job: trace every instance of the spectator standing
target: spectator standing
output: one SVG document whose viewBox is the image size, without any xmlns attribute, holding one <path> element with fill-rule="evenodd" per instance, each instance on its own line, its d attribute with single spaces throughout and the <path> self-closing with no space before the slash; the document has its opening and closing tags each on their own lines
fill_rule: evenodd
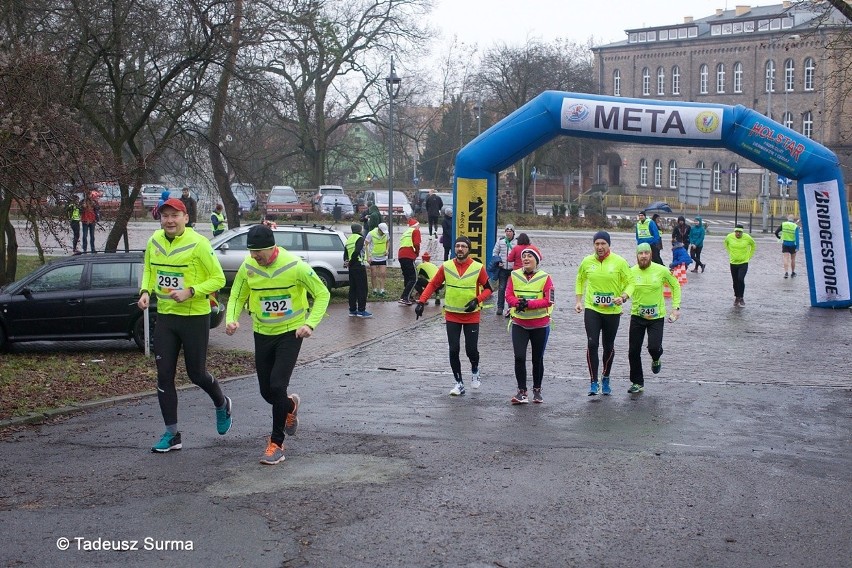
<svg viewBox="0 0 852 568">
<path fill-rule="evenodd" d="M 749 235 L 744 233 L 743 226 L 738 224 L 735 228 L 734 232 L 728 234 L 724 241 L 724 245 L 729 257 L 730 269 L 735 297 L 734 302 L 734 307 L 745 307 L 744 299 L 745 279 L 748 269 L 748 263 L 753 256 L 756 250 L 756 244 L 753 238 Z"/>
<path fill-rule="evenodd" d="M 188 378 L 206 392 L 215 406 L 217 431 L 221 435 L 227 434 L 231 426 L 232 399 L 224 396 L 218 381 L 207 371 L 206 366 L 210 324 L 210 308 L 209 295 L 225 286 L 225 276 L 208 240 L 186 225 L 189 219 L 184 203 L 178 199 L 169 199 L 160 206 L 161 229 L 154 232 L 146 246 L 140 295 L 138 307 L 143 310 L 149 308 L 149 297 L 153 294 L 157 301 L 157 322 L 154 328 L 153 342 L 157 371 L 157 394 L 166 429 L 160 440 L 151 448 L 153 452 L 162 453 L 181 449 L 182 442 L 178 424 L 178 400 L 175 385 L 175 377 L 178 357 L 182 348 Z"/>
<path fill-rule="evenodd" d="M 430 189 L 429 194 L 425 200 L 425 204 L 428 220 L 429 236 L 435 238 L 437 238 L 439 221 L 444 204 L 441 198 L 436 194 L 434 189 Z M 434 237 L 433 236 L 433 227 L 434 229 Z"/>
<path fill-rule="evenodd" d="M 191 196 L 189 187 L 182 187 L 182 193 L 181 200 L 184 204 L 186 208 L 189 220 L 186 226 L 191 228 L 194 227 L 197 221 L 197 203 L 194 197 Z"/>
<path fill-rule="evenodd" d="M 689 248 L 690 256 L 695 262 L 695 266 L 691 272 L 696 272 L 700 269 L 703 274 L 706 265 L 701 260 L 701 256 L 704 240 L 706 235 L 706 231 L 702 217 L 696 215 L 695 223 L 691 228 L 689 233 L 690 239 L 690 243 Z"/>
<path fill-rule="evenodd" d="M 456 384 L 449 392 L 452 397 L 466 394 L 461 370 L 460 353 L 460 340 L 463 332 L 465 340 L 465 350 L 471 366 L 471 386 L 477 390 L 481 385 L 478 344 L 481 304 L 492 294 L 487 274 L 484 266 L 470 257 L 471 240 L 465 236 L 460 236 L 455 239 L 454 251 L 456 256 L 442 264 L 419 298 L 415 311 L 418 320 L 423 314 L 425 303 L 440 286 L 446 283 L 444 311 L 449 348 L 450 364 Z"/>
<path fill-rule="evenodd" d="M 232 287 L 226 322 L 226 333 L 231 336 L 238 331 L 241 311 L 246 304 L 252 317 L 254 336 L 256 370 L 261 395 L 272 407 L 272 426 L 266 449 L 260 458 L 260 464 L 273 465 L 285 460 L 284 438 L 295 434 L 299 423 L 298 416 L 300 397 L 295 393 L 288 395 L 288 388 L 303 340 L 311 337 L 315 329 L 325 315 L 330 297 L 329 291 L 310 266 L 294 254 L 276 245 L 272 229 L 265 225 L 255 225 L 248 231 L 247 244 L 250 254 L 239 268 Z M 313 296 L 313 305 L 309 304 L 307 295 Z"/>
<path fill-rule="evenodd" d="M 97 222 L 99 219 L 99 206 L 97 201 L 91 195 L 87 195 L 84 199 L 82 204 L 80 217 L 82 228 L 82 252 L 86 253 L 88 248 L 92 253 L 96 253 L 95 242 L 95 231 Z"/>
<path fill-rule="evenodd" d="M 686 223 L 684 216 L 678 216 L 677 222 L 672 231 L 672 245 L 679 242 L 683 247 L 685 251 L 688 251 L 690 242 L 690 227 Z"/>
<path fill-rule="evenodd" d="M 444 262 L 449 259 L 452 248 L 452 233 L 453 235 L 452 226 L 452 210 L 449 206 L 444 209 L 444 215 L 442 219 L 442 235 L 441 237 L 444 250 Z"/>
<path fill-rule="evenodd" d="M 652 249 L 652 261 L 663 266 L 665 265 L 661 257 L 662 245 L 662 236 L 660 232 L 661 228 L 661 216 L 657 213 L 653 213 L 651 220 L 652 222 L 657 229 L 657 238 L 655 242 L 651 243 Z"/>
<path fill-rule="evenodd" d="M 652 251 L 656 249 L 657 243 L 662 241 L 659 232 L 659 228 L 655 221 L 647 218 L 644 211 L 640 211 L 637 216 L 637 222 L 635 226 L 635 236 L 637 245 L 643 243 L 647 243 L 652 247 Z M 659 254 L 659 249 L 653 260 L 662 266 L 663 263 Z"/>
<path fill-rule="evenodd" d="M 781 223 L 774 233 L 776 237 L 782 241 L 782 259 L 785 272 L 783 278 L 794 277 L 797 275 L 795 271 L 796 265 L 796 257 L 799 246 L 799 227 L 795 220 L 794 216 L 791 214 L 787 216 L 787 220 Z"/>
<path fill-rule="evenodd" d="M 381 214 L 378 208 L 375 203 L 371 203 L 368 209 L 367 218 L 367 228 L 368 232 L 371 231 L 380 225 L 380 223 L 383 223 Z"/>
<path fill-rule="evenodd" d="M 384 297 L 386 294 L 385 288 L 388 254 L 388 225 L 381 221 L 377 226 L 368 232 L 365 238 L 365 247 L 367 248 L 370 268 L 370 278 L 373 296 Z"/>
<path fill-rule="evenodd" d="M 614 346 L 624 302 L 632 295 L 634 286 L 628 263 L 624 258 L 610 251 L 611 236 L 605 231 L 599 231 L 593 236 L 594 253 L 586 257 L 581 261 L 575 283 L 576 302 L 575 311 L 580 314 L 585 308 L 584 323 L 587 339 L 587 347 L 586 358 L 590 375 L 590 389 L 587 395 L 611 394 L 610 379 L 611 368 L 614 358 Z M 603 345 L 603 360 L 601 382 L 598 381 L 599 361 L 598 353 L 599 343 L 601 336 Z"/>
<path fill-rule="evenodd" d="M 506 224 L 504 231 L 504 236 L 496 241 L 492 251 L 492 257 L 499 257 L 498 269 L 499 269 L 497 289 L 497 315 L 503 315 L 509 318 L 509 310 L 505 306 L 505 292 L 512 269 L 508 259 L 508 254 L 517 243 L 515 236 L 515 230 L 513 224 Z"/>
<path fill-rule="evenodd" d="M 544 371 L 543 357 L 550 331 L 550 317 L 555 300 L 555 292 L 551 276 L 538 268 L 541 258 L 539 250 L 530 246 L 521 252 L 522 268 L 512 271 L 506 292 L 506 301 L 511 308 L 511 334 L 514 358 L 514 370 L 518 389 L 516 395 L 510 400 L 512 404 L 528 404 L 526 357 L 527 345 L 531 345 L 531 356 L 533 380 L 533 403 L 543 403 L 542 386 Z"/>
<path fill-rule="evenodd" d="M 673 311 L 669 319 L 670 323 L 676 321 L 680 315 L 681 291 L 680 284 L 670 271 L 652 262 L 652 252 L 649 243 L 640 243 L 637 248 L 637 264 L 630 269 L 634 285 L 629 332 L 629 348 L 628 355 L 631 385 L 627 392 L 631 394 L 638 394 L 644 391 L 644 377 L 642 365 L 641 351 L 646 333 L 648 337 L 647 350 L 652 359 L 651 369 L 654 374 L 660 373 L 661 367 L 661 357 L 663 353 L 663 336 L 666 308 L 663 286 L 667 283 L 672 292 L 671 300 Z"/>
<path fill-rule="evenodd" d="M 79 254 L 79 246 L 81 226 L 81 204 L 79 198 L 73 195 L 67 207 L 67 211 L 72 231 L 72 249 L 74 254 Z"/>
<path fill-rule="evenodd" d="M 344 252 L 344 265 L 348 267 L 349 277 L 349 286 L 348 297 L 350 317 L 371 318 L 372 314 L 366 310 L 367 290 L 367 279 L 365 261 L 364 238 L 362 234 L 362 226 L 354 222 L 351 226 L 351 233 L 346 242 Z"/>
<path fill-rule="evenodd" d="M 226 219 L 224 213 L 224 208 L 221 203 L 217 203 L 213 212 L 211 215 L 211 222 L 213 237 L 217 236 L 223 233 L 226 228 Z"/>
<path fill-rule="evenodd" d="M 520 233 L 517 238 L 515 246 L 510 250 L 507 258 L 512 270 L 517 270 L 523 267 L 522 251 L 531 246 L 530 239 L 526 233 Z M 542 259 L 541 254 L 539 251 L 539 261 Z"/>
<path fill-rule="evenodd" d="M 333 220 L 335 225 L 341 221 L 343 212 L 342 211 L 342 207 L 339 203 L 337 199 L 335 199 L 334 204 L 332 210 L 332 214 Z"/>
<path fill-rule="evenodd" d="M 415 302 L 410 301 L 410 295 L 417 278 L 414 263 L 419 254 L 421 242 L 421 235 L 419 227 L 419 222 L 411 217 L 408 221 L 408 227 L 403 233 L 400 238 L 400 245 L 397 254 L 404 280 L 404 287 L 400 298 L 397 302 L 401 305 L 411 305 Z"/>
</svg>

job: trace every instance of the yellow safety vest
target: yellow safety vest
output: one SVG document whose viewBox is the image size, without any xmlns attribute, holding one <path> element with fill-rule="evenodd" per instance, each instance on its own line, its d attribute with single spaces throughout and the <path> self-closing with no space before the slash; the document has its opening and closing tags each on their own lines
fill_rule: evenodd
<svg viewBox="0 0 852 568">
<path fill-rule="evenodd" d="M 427 279 L 431 281 L 437 272 L 438 268 L 434 263 L 424 261 L 419 265 L 418 270 L 423 272 Z"/>
<path fill-rule="evenodd" d="M 218 222 L 215 224 L 211 223 L 212 230 L 215 232 L 218 231 L 224 231 L 225 229 L 224 225 L 225 221 L 225 217 L 223 213 L 212 212 L 212 216 L 215 216 Z"/>
<path fill-rule="evenodd" d="M 466 304 L 477 297 L 478 279 L 482 268 L 482 264 L 474 260 L 463 275 L 459 275 L 454 260 L 449 260 L 443 263 L 446 288 L 444 309 L 449 312 L 464 313 Z M 481 310 L 478 305 L 475 311 Z"/>
<path fill-rule="evenodd" d="M 70 220 L 75 221 L 79 221 L 81 218 L 81 213 L 80 208 L 76 205 L 69 205 L 69 214 Z"/>
<path fill-rule="evenodd" d="M 636 226 L 637 236 L 638 239 L 649 239 L 653 236 L 650 230 L 650 225 L 651 221 L 647 219 L 643 222 L 637 222 Z"/>
<path fill-rule="evenodd" d="M 399 247 L 402 248 L 414 248 L 413 240 L 412 236 L 415 228 L 409 228 L 401 235 Z"/>
<path fill-rule="evenodd" d="M 379 228 L 375 228 L 369 232 L 372 244 L 371 257 L 382 257 L 387 256 L 388 234 L 380 234 Z"/>
<path fill-rule="evenodd" d="M 796 240 L 796 231 L 798 227 L 796 223 L 788 221 L 784 221 L 781 226 L 781 237 L 782 241 L 794 243 Z"/>
<path fill-rule="evenodd" d="M 522 269 L 512 271 L 511 275 L 514 293 L 516 297 L 531 300 L 540 299 L 544 298 L 544 287 L 547 281 L 549 274 L 539 269 L 528 281 Z M 548 306 L 547 308 L 529 309 L 519 312 L 512 308 L 512 316 L 518 319 L 536 319 L 544 317 L 549 317 L 552 311 L 552 306 Z"/>
<path fill-rule="evenodd" d="M 359 263 L 363 263 L 364 259 L 364 251 L 363 246 L 359 258 L 355 259 L 352 258 L 355 248 L 357 242 L 361 235 L 354 233 L 349 236 L 345 245 L 346 253 L 346 259 L 350 262 L 356 261 Z"/>
</svg>

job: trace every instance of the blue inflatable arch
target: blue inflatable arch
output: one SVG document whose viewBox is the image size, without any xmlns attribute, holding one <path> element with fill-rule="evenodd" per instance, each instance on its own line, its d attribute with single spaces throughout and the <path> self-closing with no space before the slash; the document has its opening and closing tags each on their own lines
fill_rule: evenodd
<svg viewBox="0 0 852 568">
<path fill-rule="evenodd" d="M 776 173 L 797 181 L 806 250 L 811 305 L 821 307 L 846 307 L 851 305 L 852 254 L 845 190 L 838 159 L 829 149 L 747 107 L 611 97 L 552 91 L 546 91 L 484 132 L 458 153 L 455 167 L 454 234 L 471 237 L 474 257 L 488 259 L 496 238 L 496 174 L 559 135 L 658 145 L 726 148 Z"/>
</svg>

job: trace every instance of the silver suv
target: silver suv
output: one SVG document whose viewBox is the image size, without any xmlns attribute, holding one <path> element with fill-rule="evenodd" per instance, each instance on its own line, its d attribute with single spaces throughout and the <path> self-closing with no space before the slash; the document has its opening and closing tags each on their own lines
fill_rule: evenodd
<svg viewBox="0 0 852 568">
<path fill-rule="evenodd" d="M 293 225 L 279 225 L 273 231 L 275 236 L 276 244 L 299 256 L 311 266 L 329 290 L 336 287 L 349 286 L 348 269 L 344 266 L 343 256 L 345 241 L 342 233 L 323 226 Z M 230 287 L 240 266 L 249 254 L 247 247 L 247 234 L 251 224 L 226 231 L 211 240 L 211 244 L 222 267 L 226 278 L 226 287 Z"/>
</svg>

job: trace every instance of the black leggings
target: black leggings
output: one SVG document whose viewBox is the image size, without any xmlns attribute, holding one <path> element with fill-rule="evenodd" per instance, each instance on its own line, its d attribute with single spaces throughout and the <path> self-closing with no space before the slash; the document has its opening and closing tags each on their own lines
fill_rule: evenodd
<svg viewBox="0 0 852 568">
<path fill-rule="evenodd" d="M 730 269 L 732 280 L 734 293 L 736 298 L 744 298 L 745 283 L 745 279 L 748 269 L 748 263 L 742 264 L 730 264 Z"/>
<path fill-rule="evenodd" d="M 406 300 L 410 300 L 410 294 L 417 280 L 417 274 L 414 265 L 414 260 L 410 259 L 400 258 L 399 261 L 400 266 L 404 280 L 404 288 L 400 299 Z"/>
<path fill-rule="evenodd" d="M 464 332 L 466 354 L 470 362 L 472 371 L 478 370 L 480 356 L 478 350 L 479 323 L 470 323 L 464 324 L 447 321 L 446 326 L 449 348 L 449 355 L 450 363 L 454 378 L 458 381 L 462 380 L 460 357 L 460 339 L 462 331 Z"/>
<path fill-rule="evenodd" d="M 225 401 L 220 385 L 206 369 L 206 363 L 210 324 L 210 315 L 182 316 L 158 313 L 153 335 L 153 350 L 155 354 L 158 378 L 157 383 L 158 398 L 165 425 L 170 426 L 178 424 L 177 411 L 178 403 L 175 385 L 175 379 L 178 356 L 182 346 L 187 374 L 190 380 L 208 394 L 216 407 L 221 407 Z"/>
<path fill-rule="evenodd" d="M 620 321 L 621 314 L 602 314 L 587 307 L 584 312 L 584 322 L 587 335 L 587 361 L 591 382 L 597 382 L 599 361 L 598 355 L 599 341 L 601 334 L 603 346 L 603 363 L 602 376 L 609 377 L 614 357 L 614 345 Z"/>
<path fill-rule="evenodd" d="M 659 360 L 663 353 L 663 342 L 664 318 L 646 319 L 632 314 L 630 321 L 629 332 L 629 349 L 628 356 L 630 371 L 630 382 L 644 386 L 641 352 L 645 335 L 647 330 L 648 340 L 647 350 L 653 361 Z"/>
<path fill-rule="evenodd" d="M 514 356 L 514 367 L 518 390 L 527 390 L 527 381 L 526 358 L 527 345 L 531 344 L 531 354 L 533 378 L 533 387 L 537 389 L 541 388 L 543 377 L 543 357 L 549 335 L 550 326 L 538 328 L 529 329 L 513 324 L 511 334 Z"/>
<path fill-rule="evenodd" d="M 278 335 L 264 335 L 254 332 L 255 352 L 255 362 L 260 392 L 265 401 L 272 405 L 272 426 L 271 437 L 272 441 L 280 445 L 285 437 L 284 430 L 287 414 L 293 410 L 293 404 L 288 395 L 289 382 L 296 364 L 302 343 L 302 338 L 297 338 L 294 330 Z"/>
<path fill-rule="evenodd" d="M 703 265 L 701 261 L 701 253 L 703 249 L 703 246 L 699 246 L 695 245 L 690 252 L 691 258 L 695 261 L 696 265 L 695 268 L 698 269 Z"/>
<path fill-rule="evenodd" d="M 367 291 L 368 285 L 366 267 L 361 264 L 349 264 L 349 284 L 348 299 L 350 311 L 366 311 Z"/>
</svg>

